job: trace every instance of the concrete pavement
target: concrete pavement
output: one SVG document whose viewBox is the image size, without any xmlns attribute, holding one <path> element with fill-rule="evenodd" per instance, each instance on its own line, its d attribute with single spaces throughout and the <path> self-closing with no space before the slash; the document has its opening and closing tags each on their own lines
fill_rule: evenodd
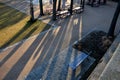
<svg viewBox="0 0 120 80">
<path fill-rule="evenodd" d="M 57 58 L 55 57 L 61 54 L 59 53 L 69 46 L 73 44 L 76 40 L 80 39 L 87 33 L 95 28 L 101 30 L 108 31 L 109 26 L 112 19 L 111 18 L 113 15 L 115 9 L 116 3 L 112 3 L 110 2 L 105 6 L 101 6 L 97 8 L 93 8 L 88 6 L 85 6 L 85 11 L 81 14 L 79 14 L 73 15 L 67 18 L 54 21 L 51 20 L 51 17 L 45 16 L 47 17 L 41 17 L 40 21 L 41 20 L 46 23 L 48 23 L 55 26 L 54 27 L 54 28 L 46 32 L 35 36 L 10 48 L 9 48 L 4 51 L 0 52 L 0 79 L 3 80 L 10 80 L 8 79 L 17 80 L 24 80 L 25 77 L 31 72 L 40 67 L 42 68 L 43 72 L 48 73 L 46 72 L 50 70 L 51 69 L 46 67 L 52 66 L 50 61 L 55 58 Z M 20 3 L 23 4 L 21 1 L 17 0 L 14 1 L 16 2 L 10 2 L 12 1 L 8 2 L 8 0 L 0 0 L 0 2 L 3 2 L 10 6 L 23 12 L 24 11 L 25 11 L 26 15 L 28 10 L 29 12 L 29 9 L 27 5 L 22 5 L 22 7 L 22 8 L 19 8 L 21 6 Z M 120 24 L 118 23 L 117 24 L 117 28 L 115 32 L 116 34 L 118 33 Z M 36 9 L 35 8 L 36 12 L 38 11 L 37 7 Z M 120 16 L 118 21 L 119 22 L 120 22 Z M 24 7 L 26 7 L 25 10 L 23 8 Z M 59 65 L 61 64 L 57 63 L 59 67 Z M 62 71 L 62 68 L 59 69 Z M 40 75 L 41 76 L 45 74 Z M 63 60 L 65 59 L 64 57 Z"/>
</svg>

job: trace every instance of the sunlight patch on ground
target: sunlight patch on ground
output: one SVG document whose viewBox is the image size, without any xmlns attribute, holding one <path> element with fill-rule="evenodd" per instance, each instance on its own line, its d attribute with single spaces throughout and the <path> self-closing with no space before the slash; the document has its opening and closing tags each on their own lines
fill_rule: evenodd
<svg viewBox="0 0 120 80">
<path fill-rule="evenodd" d="M 0 3 L 0 11 L 1 9 L 0 13 L 1 17 L 0 15 L 0 48 L 4 48 L 11 45 L 15 44 L 15 43 L 27 38 L 34 35 L 46 30 L 50 28 L 51 26 L 44 23 L 38 20 L 33 23 L 28 20 L 30 20 L 30 16 L 27 16 L 26 14 L 19 12 L 19 11 L 4 5 L 5 4 Z"/>
</svg>

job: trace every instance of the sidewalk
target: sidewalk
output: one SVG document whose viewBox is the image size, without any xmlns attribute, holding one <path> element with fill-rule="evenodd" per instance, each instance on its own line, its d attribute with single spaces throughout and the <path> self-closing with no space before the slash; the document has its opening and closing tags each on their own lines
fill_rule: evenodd
<svg viewBox="0 0 120 80">
<path fill-rule="evenodd" d="M 48 31 L 35 36 L 10 48 L 9 48 L 2 52 L 0 52 L 0 80 L 10 80 L 8 79 L 17 80 L 24 80 L 25 77 L 31 72 L 39 67 L 42 67 L 43 72 L 47 73 L 45 74 L 50 74 L 46 72 L 52 68 L 46 68 L 50 66 L 51 66 L 50 61 L 56 57 L 56 56 L 61 55 L 60 52 L 67 48 L 69 46 L 73 44 L 76 40 L 80 39 L 84 36 L 90 31 L 96 28 L 96 29 L 103 30 L 107 32 L 110 25 L 111 19 L 111 18 L 113 15 L 115 8 L 116 4 L 111 2 L 107 4 L 109 5 L 98 7 L 99 8 L 94 8 L 87 6 L 85 6 L 85 11 L 81 14 L 79 14 L 73 15 L 65 19 L 61 19 L 54 22 L 52 21 L 50 17 L 45 18 L 45 20 L 42 16 L 41 20 L 54 26 L 55 27 Z M 14 1 L 17 3 L 12 4 L 12 2 L 7 2 L 8 0 L 4 0 L 4 2 L 12 7 L 21 11 L 25 11 L 25 13 L 27 13 L 26 11 L 29 11 L 29 9 L 26 2 L 21 3 L 21 1 L 17 0 Z M 120 24 L 117 24 L 117 28 L 115 32 L 116 33 L 118 32 Z M 65 70 L 61 68 L 60 67 L 61 73 L 59 74 L 62 74 L 62 70 Z M 22 8 L 19 8 L 23 3 L 26 5 L 22 5 Z M 63 59 L 66 63 L 67 61 L 64 57 Z M 69 58 L 72 56 L 67 56 L 65 57 Z M 3 0 L 0 0 L 1 3 Z M 120 22 L 120 17 L 119 20 L 118 22 Z M 23 9 L 24 6 L 25 9 Z M 50 63 L 49 64 L 49 65 L 46 64 Z"/>
</svg>

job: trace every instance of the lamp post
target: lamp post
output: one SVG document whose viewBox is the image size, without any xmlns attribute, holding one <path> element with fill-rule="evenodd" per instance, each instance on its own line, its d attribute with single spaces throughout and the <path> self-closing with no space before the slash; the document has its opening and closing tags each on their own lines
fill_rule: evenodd
<svg viewBox="0 0 120 80">
<path fill-rule="evenodd" d="M 108 32 L 107 37 L 112 37 L 113 39 L 114 35 L 115 28 L 116 26 L 117 20 L 119 16 L 120 10 L 120 0 L 119 1 L 117 7 L 112 20 L 110 27 Z"/>
</svg>

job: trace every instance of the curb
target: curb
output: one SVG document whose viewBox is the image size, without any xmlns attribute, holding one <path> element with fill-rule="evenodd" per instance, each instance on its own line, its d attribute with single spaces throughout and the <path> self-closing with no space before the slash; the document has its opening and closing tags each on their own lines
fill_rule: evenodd
<svg viewBox="0 0 120 80">
<path fill-rule="evenodd" d="M 118 36 L 117 34 L 117 36 L 110 47 L 100 61 L 94 70 L 88 78 L 88 80 L 98 80 L 105 68 L 107 64 L 110 60 L 113 55 L 113 54 L 115 51 L 118 45 L 119 42 L 120 44 L 120 32 Z"/>
</svg>

